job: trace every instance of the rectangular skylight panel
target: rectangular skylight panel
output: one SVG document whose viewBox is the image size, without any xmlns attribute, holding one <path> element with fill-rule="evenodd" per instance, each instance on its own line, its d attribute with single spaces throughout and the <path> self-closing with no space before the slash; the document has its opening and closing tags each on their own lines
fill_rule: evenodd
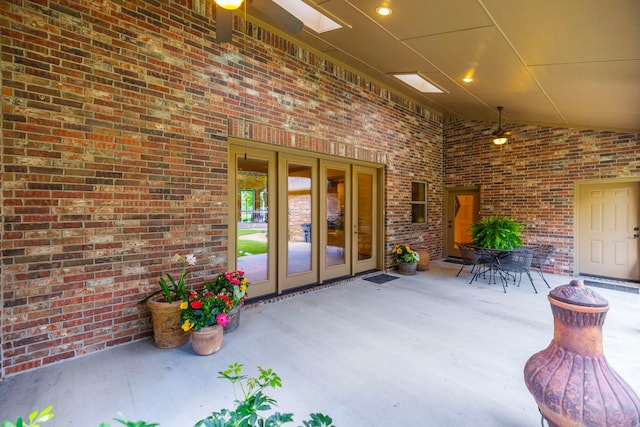
<svg viewBox="0 0 640 427">
<path fill-rule="evenodd" d="M 423 93 L 443 93 L 443 91 L 416 73 L 410 74 L 393 74 L 395 77 Z"/>
<path fill-rule="evenodd" d="M 318 33 L 326 32 L 340 28 L 343 26 L 300 0 L 271 0 L 288 11 L 290 13 L 304 23 L 304 25 Z"/>
</svg>

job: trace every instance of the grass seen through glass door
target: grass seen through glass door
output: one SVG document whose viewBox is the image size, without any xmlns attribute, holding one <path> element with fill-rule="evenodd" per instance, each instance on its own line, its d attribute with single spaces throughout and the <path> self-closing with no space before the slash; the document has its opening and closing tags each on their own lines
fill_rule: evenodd
<svg viewBox="0 0 640 427">
<path fill-rule="evenodd" d="M 249 255 L 255 255 L 265 253 L 267 252 L 266 230 L 238 230 L 238 240 L 237 249 L 239 257 Z M 243 239 L 242 236 L 253 235 L 257 234 L 263 234 L 265 238 L 256 240 L 251 238 L 249 239 Z"/>
</svg>

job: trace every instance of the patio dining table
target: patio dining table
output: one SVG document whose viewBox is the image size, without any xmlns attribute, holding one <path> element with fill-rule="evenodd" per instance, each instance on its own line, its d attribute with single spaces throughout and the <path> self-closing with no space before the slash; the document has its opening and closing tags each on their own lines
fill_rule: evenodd
<svg viewBox="0 0 640 427">
<path fill-rule="evenodd" d="M 489 284 L 496 283 L 495 277 L 495 273 L 499 272 L 500 260 L 505 257 L 508 256 L 511 251 L 507 250 L 495 249 L 469 245 L 478 256 L 478 263 L 485 268 L 478 268 L 475 273 L 470 282 L 471 283 L 478 278 L 479 274 L 485 276 L 488 271 L 489 274 Z"/>
<path fill-rule="evenodd" d="M 489 284 L 497 284 L 496 273 L 500 276 L 501 283 L 505 293 L 509 281 L 516 283 L 517 278 L 518 287 L 523 273 L 527 275 L 535 292 L 537 291 L 529 272 L 531 261 L 536 253 L 535 249 L 523 246 L 508 250 L 504 249 L 497 249 L 472 246 L 478 257 L 478 263 L 485 268 L 479 268 L 469 283 L 472 283 L 480 274 L 485 275 L 489 272 Z"/>
</svg>

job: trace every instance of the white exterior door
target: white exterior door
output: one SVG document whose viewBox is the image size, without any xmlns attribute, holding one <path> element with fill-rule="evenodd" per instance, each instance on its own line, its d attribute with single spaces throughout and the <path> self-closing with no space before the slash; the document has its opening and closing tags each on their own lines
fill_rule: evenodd
<svg viewBox="0 0 640 427">
<path fill-rule="evenodd" d="M 640 182 L 607 182 L 600 184 L 578 184 L 578 270 L 580 274 L 597 276 L 632 281 L 640 281 L 640 263 L 638 257 L 640 241 Z"/>
</svg>

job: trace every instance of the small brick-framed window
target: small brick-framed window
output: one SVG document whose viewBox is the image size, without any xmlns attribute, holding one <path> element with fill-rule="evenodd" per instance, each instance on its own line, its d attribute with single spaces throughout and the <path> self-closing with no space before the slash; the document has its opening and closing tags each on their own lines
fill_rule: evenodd
<svg viewBox="0 0 640 427">
<path fill-rule="evenodd" d="M 412 198 L 411 205 L 412 219 L 412 223 L 426 223 L 427 215 L 427 189 L 428 183 L 423 181 L 412 181 Z"/>
</svg>

